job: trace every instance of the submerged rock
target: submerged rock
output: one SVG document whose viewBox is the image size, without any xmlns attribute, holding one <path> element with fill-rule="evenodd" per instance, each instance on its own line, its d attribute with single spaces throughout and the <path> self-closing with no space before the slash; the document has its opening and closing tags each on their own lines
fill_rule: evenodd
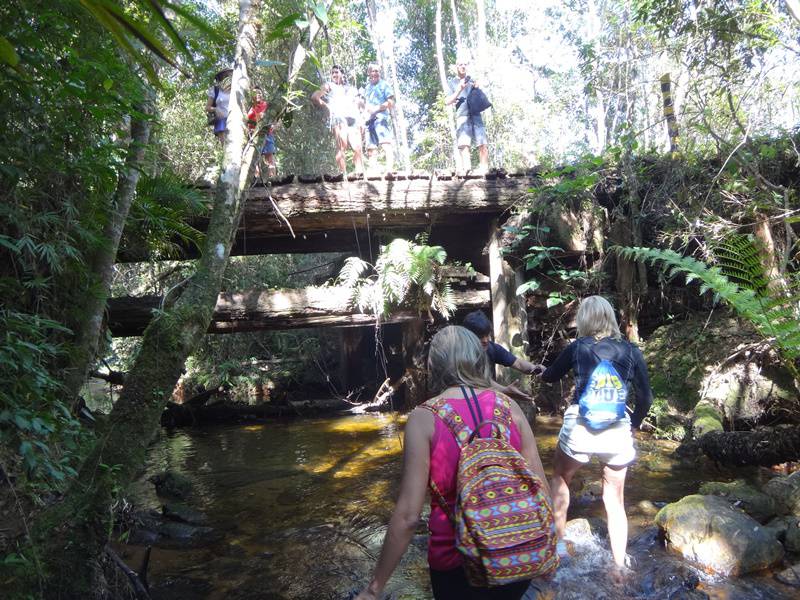
<svg viewBox="0 0 800 600">
<path fill-rule="evenodd" d="M 669 544 L 686 558 L 698 564 L 704 569 L 723 575 L 740 575 L 774 566 L 784 556 L 784 549 L 773 533 L 742 511 L 731 506 L 726 499 L 716 496 L 691 495 L 666 506 L 656 515 L 655 522 L 662 529 Z"/>
<path fill-rule="evenodd" d="M 193 485 L 189 478 L 182 474 L 170 471 L 166 471 L 154 475 L 148 479 L 155 485 L 156 493 L 160 496 L 174 498 L 181 500 L 187 499 L 192 493 Z"/>
<path fill-rule="evenodd" d="M 711 495 L 723 497 L 761 523 L 765 523 L 777 514 L 775 499 L 770 496 L 756 489 L 743 480 L 739 479 L 729 483 L 721 482 L 710 482 L 702 484 L 699 489 L 700 495 Z"/>
<path fill-rule="evenodd" d="M 208 521 L 208 517 L 203 513 L 181 503 L 170 503 L 162 506 L 162 513 L 164 517 L 174 521 L 180 521 L 192 525 L 205 525 Z"/>
<path fill-rule="evenodd" d="M 596 536 L 602 538 L 606 538 L 608 533 L 607 525 L 604 519 L 596 518 L 577 518 L 567 522 L 565 528 L 565 537 L 571 541 L 579 542 L 591 536 Z"/>
<path fill-rule="evenodd" d="M 800 563 L 798 563 L 776 574 L 775 577 L 780 582 L 793 587 L 800 587 Z"/>
</svg>

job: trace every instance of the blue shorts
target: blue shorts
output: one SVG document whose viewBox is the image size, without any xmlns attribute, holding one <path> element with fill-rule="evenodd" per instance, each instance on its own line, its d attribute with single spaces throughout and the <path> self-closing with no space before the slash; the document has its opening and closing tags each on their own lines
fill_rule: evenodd
<svg viewBox="0 0 800 600">
<path fill-rule="evenodd" d="M 214 133 L 216 134 L 226 132 L 227 128 L 226 124 L 227 118 L 215 118 L 214 123 Z"/>
<path fill-rule="evenodd" d="M 377 148 L 380 144 L 389 144 L 393 142 L 391 129 L 388 120 L 376 120 L 371 128 L 368 123 L 365 127 L 366 148 L 369 149 Z"/>
<path fill-rule="evenodd" d="M 468 147 L 474 144 L 479 146 L 483 145 L 487 145 L 488 141 L 484 124 L 481 115 L 470 116 L 466 115 L 456 116 L 456 138 L 458 147 Z"/>
<path fill-rule="evenodd" d="M 273 135 L 267 135 L 264 142 L 261 152 L 262 155 L 267 154 L 276 154 L 276 149 L 275 140 Z"/>
</svg>

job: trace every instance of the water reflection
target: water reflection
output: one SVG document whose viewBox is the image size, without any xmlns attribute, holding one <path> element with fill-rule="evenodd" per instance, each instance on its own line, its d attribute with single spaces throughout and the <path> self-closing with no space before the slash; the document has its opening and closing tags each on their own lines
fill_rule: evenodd
<svg viewBox="0 0 800 600">
<path fill-rule="evenodd" d="M 402 419 L 384 416 L 354 416 L 349 417 L 179 431 L 162 435 L 150 450 L 146 472 L 133 491 L 135 501 L 141 508 L 158 508 L 161 503 L 146 478 L 157 471 L 170 470 L 183 474 L 193 482 L 195 493 L 189 503 L 204 513 L 222 537 L 205 547 L 185 550 L 154 548 L 150 565 L 153 599 L 269 599 L 296 600 L 340 598 L 363 582 L 378 552 L 400 479 Z M 636 578 L 619 586 L 609 582 L 605 541 L 590 535 L 576 541 L 578 551 L 544 592 L 549 598 L 655 598 L 776 599 L 789 597 L 786 590 L 765 576 L 733 581 L 711 579 L 665 553 L 655 539 L 651 511 L 632 509 L 642 501 L 668 502 L 695 491 L 702 479 L 730 479 L 743 473 L 708 473 L 694 465 L 682 465 L 673 455 L 674 445 L 648 441 L 640 442 L 641 459 L 630 471 L 625 500 L 631 515 L 630 551 L 636 561 Z M 411 547 L 391 581 L 389 591 L 396 600 L 430 599 L 425 554 L 425 527 L 422 523 Z M 592 481 L 600 478 L 599 465 L 582 469 L 570 518 L 604 516 L 601 500 L 592 493 Z M 537 423 L 536 433 L 545 466 L 551 464 L 559 423 L 557 419 Z M 137 548 L 125 548 L 130 564 L 137 564 Z M 703 596 L 686 586 L 699 580 Z"/>
</svg>

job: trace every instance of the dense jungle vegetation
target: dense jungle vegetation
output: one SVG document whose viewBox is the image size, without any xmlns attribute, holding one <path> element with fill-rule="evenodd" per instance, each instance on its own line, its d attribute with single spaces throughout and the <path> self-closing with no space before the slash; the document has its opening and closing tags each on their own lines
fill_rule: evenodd
<svg viewBox="0 0 800 600">
<path fill-rule="evenodd" d="M 143 463 L 145 450 L 179 378 L 190 391 L 225 386 L 244 395 L 261 386 L 332 393 L 328 378 L 337 350 L 330 334 L 311 331 L 205 336 L 219 290 L 301 287 L 335 279 L 347 257 L 336 254 L 227 257 L 260 143 L 249 143 L 243 122 L 251 86 L 264 88 L 270 104 L 266 119 L 278 122 L 278 173 L 334 173 L 334 149 L 324 115 L 308 101 L 334 63 L 341 64 L 357 85 L 364 85 L 367 63 L 378 61 L 397 98 L 393 119 L 399 169 L 453 169 L 453 115 L 442 102 L 457 52 L 472 52 L 472 70 L 494 102 L 487 120 L 492 165 L 510 171 L 536 168 L 540 183 L 515 210 L 507 228 L 507 258 L 527 275 L 519 291 L 544 324 L 533 347 L 535 361 L 553 355 L 580 295 L 599 292 L 614 298 L 629 338 L 646 342 L 655 326 L 695 318 L 699 329 L 723 313 L 749 333 L 719 356 L 719 365 L 736 357 L 775 371 L 785 390 L 743 421 L 712 401 L 705 431 L 800 423 L 800 305 L 798 301 L 800 210 L 800 7 L 795 0 L 713 0 L 703 3 L 666 0 L 462 1 L 384 0 L 239 0 L 10 0 L 0 7 L 0 80 L 2 84 L 0 164 L 0 582 L 4 597 L 80 598 L 106 593 L 110 566 L 104 552 L 120 500 Z M 111 339 L 103 323 L 106 300 L 113 295 L 162 294 L 168 300 L 142 338 Z M 223 147 L 212 138 L 203 109 L 214 73 L 234 63 L 230 136 Z M 678 399 L 654 376 L 658 399 L 650 424 L 665 436 L 675 431 L 676 416 L 689 413 L 701 398 L 696 386 Z M 98 408 L 87 383 L 94 371 L 126 373 L 110 404 L 90 417 L 84 405 Z M 566 225 L 580 242 L 569 249 L 553 224 L 553 214 L 571 215 Z M 176 261 L 178 242 L 200 249 L 198 261 Z M 652 345 L 678 354 L 687 337 L 669 343 L 666 333 Z M 665 118 L 664 74 L 668 76 L 675 121 Z M 150 262 L 116 263 L 117 252 L 151 256 Z M 189 226 L 188 216 L 208 217 L 206 233 Z M 198 192 L 198 180 L 216 184 L 214 196 Z M 797 460 L 797 441 L 782 457 Z"/>
</svg>

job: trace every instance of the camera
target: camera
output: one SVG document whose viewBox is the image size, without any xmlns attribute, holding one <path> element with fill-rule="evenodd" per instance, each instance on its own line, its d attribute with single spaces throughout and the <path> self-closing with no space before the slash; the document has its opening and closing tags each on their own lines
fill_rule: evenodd
<svg viewBox="0 0 800 600">
<path fill-rule="evenodd" d="M 469 83 L 471 80 L 471 76 L 467 75 L 464 79 L 465 84 L 466 83 Z"/>
</svg>

